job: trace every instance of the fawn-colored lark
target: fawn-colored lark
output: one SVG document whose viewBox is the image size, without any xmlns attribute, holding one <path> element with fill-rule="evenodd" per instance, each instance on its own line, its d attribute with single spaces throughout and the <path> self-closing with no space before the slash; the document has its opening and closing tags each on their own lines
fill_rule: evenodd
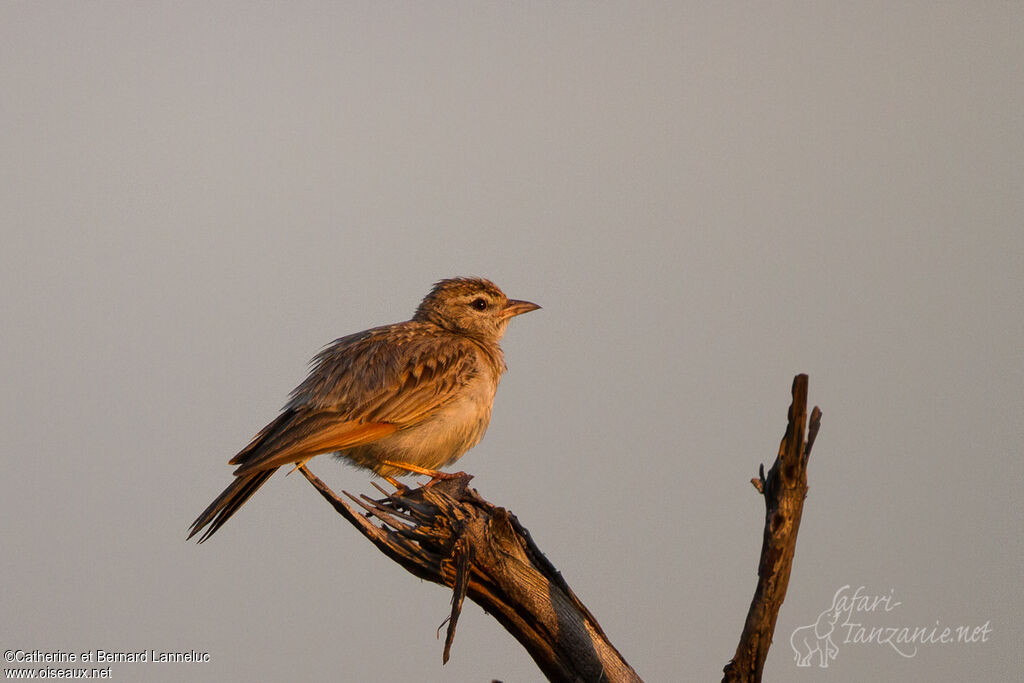
<svg viewBox="0 0 1024 683">
<path fill-rule="evenodd" d="M 236 465 L 234 481 L 192 523 L 189 538 L 204 530 L 200 543 L 217 531 L 280 466 L 300 464 L 317 455 L 331 453 L 388 479 L 408 473 L 426 474 L 436 479 L 447 476 L 437 470 L 454 462 L 482 439 L 489 423 L 494 396 L 505 365 L 499 343 L 512 317 L 540 308 L 536 303 L 508 299 L 498 287 L 484 278 L 455 278 L 439 281 L 421 302 L 411 320 L 364 331 L 338 339 L 314 358 L 309 376 L 293 391 L 281 414 L 259 432 L 228 464 Z"/>
</svg>

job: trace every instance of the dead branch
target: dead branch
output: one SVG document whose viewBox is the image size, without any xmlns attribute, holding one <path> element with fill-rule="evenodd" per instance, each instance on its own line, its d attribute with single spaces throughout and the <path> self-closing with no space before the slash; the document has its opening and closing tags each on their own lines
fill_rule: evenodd
<svg viewBox="0 0 1024 683">
<path fill-rule="evenodd" d="M 442 661 L 448 661 L 464 597 L 468 597 L 493 616 L 523 645 L 546 676 L 553 681 L 638 681 L 642 680 L 615 649 L 595 619 L 532 540 L 515 515 L 482 499 L 468 484 L 472 476 L 462 473 L 417 489 L 402 489 L 390 494 L 377 487 L 385 497 L 378 500 L 344 493 L 363 512 L 357 512 L 303 465 L 298 468 L 332 506 L 380 550 L 415 576 L 454 589 Z M 775 463 L 765 477 L 763 464 L 754 485 L 765 496 L 766 516 L 758 584 L 734 658 L 725 668 L 724 681 L 760 681 L 779 609 L 785 597 L 807 485 L 805 468 L 822 417 L 818 407 L 812 412 L 809 432 L 805 439 L 807 375 L 799 375 L 794 379 L 788 426 Z"/>
<path fill-rule="evenodd" d="M 763 463 L 757 479 L 751 480 L 756 489 L 764 495 L 766 510 L 764 533 L 758 572 L 758 582 L 735 655 L 724 669 L 723 683 L 761 681 L 764 663 L 770 646 L 778 614 L 787 591 L 804 501 L 808 491 L 806 469 L 811 450 L 820 425 L 821 411 L 816 406 L 811 413 L 809 431 L 805 437 L 808 376 L 800 373 L 794 380 L 792 390 L 792 403 L 789 409 L 787 429 L 780 445 L 778 457 L 765 477 Z"/>
<path fill-rule="evenodd" d="M 472 476 L 464 474 L 417 489 L 398 491 L 379 500 L 345 494 L 366 513 L 359 514 L 304 466 L 299 469 L 333 507 L 384 553 L 414 575 L 453 589 L 452 609 L 448 621 L 443 660 L 448 661 L 463 600 L 467 596 L 496 618 L 527 650 L 545 675 L 552 681 L 641 681 L 607 638 L 595 618 L 578 599 L 557 570 L 551 565 L 513 514 L 484 500 L 468 484 Z M 374 517 L 384 524 L 378 525 L 371 521 Z"/>
</svg>

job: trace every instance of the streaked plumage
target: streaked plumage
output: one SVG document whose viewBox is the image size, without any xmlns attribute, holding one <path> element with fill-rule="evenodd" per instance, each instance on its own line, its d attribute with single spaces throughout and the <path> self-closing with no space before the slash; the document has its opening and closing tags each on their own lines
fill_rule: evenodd
<svg viewBox="0 0 1024 683">
<path fill-rule="evenodd" d="M 505 365 L 499 343 L 511 317 L 539 308 L 536 304 L 508 299 L 492 282 L 481 278 L 455 278 L 438 282 L 409 321 L 375 328 L 337 339 L 314 358 L 309 375 L 293 392 L 282 413 L 255 436 L 229 463 L 237 466 L 233 483 L 192 523 L 189 538 L 208 526 L 199 541 L 207 540 L 281 466 L 304 461 L 327 452 L 389 478 L 418 470 L 435 471 L 455 461 L 480 441 L 488 427 L 494 395 Z"/>
</svg>

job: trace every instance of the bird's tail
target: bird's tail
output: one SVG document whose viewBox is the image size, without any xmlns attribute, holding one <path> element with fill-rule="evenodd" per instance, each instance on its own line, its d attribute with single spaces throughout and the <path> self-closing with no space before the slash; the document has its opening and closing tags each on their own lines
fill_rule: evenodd
<svg viewBox="0 0 1024 683">
<path fill-rule="evenodd" d="M 208 527 L 200 538 L 199 543 L 203 542 L 218 530 L 263 484 L 278 468 L 270 468 L 248 474 L 237 476 L 234 480 L 197 518 L 191 525 L 188 540 L 205 528 Z"/>
</svg>

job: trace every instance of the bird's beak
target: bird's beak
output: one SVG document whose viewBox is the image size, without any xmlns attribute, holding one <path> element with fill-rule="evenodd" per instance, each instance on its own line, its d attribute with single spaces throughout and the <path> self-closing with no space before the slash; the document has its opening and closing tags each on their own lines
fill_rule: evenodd
<svg viewBox="0 0 1024 683">
<path fill-rule="evenodd" d="M 506 319 L 542 308 L 537 304 L 522 300 L 509 300 L 501 312 L 501 318 Z"/>
</svg>

